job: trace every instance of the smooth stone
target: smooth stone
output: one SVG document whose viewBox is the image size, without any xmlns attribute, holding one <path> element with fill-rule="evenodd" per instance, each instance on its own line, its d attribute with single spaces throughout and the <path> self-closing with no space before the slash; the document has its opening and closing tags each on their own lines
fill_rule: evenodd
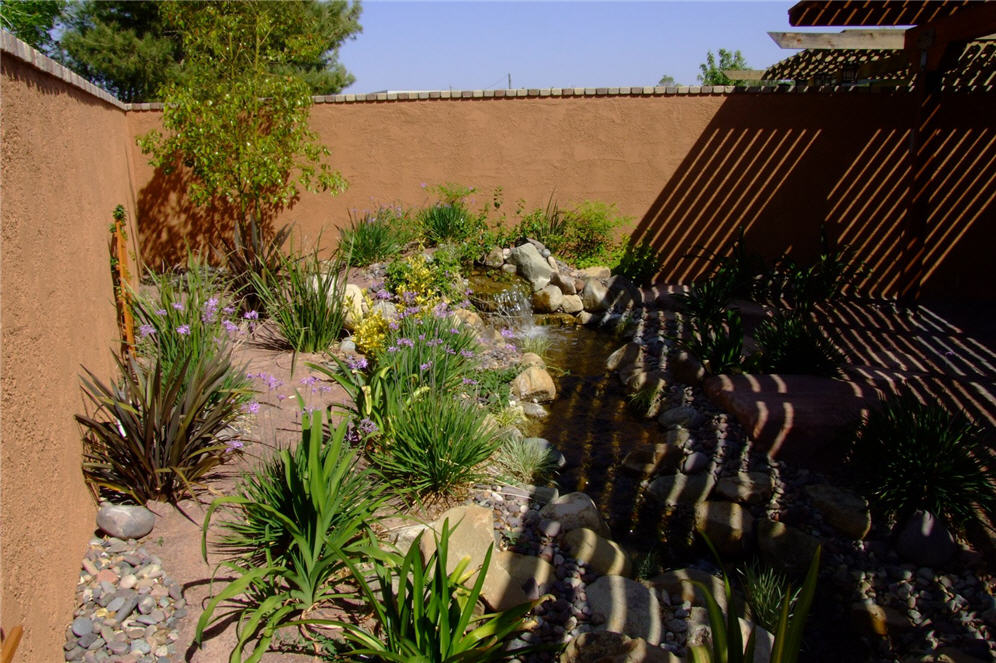
<svg viewBox="0 0 996 663">
<path fill-rule="evenodd" d="M 611 269 L 606 266 L 592 266 L 578 270 L 579 276 L 583 279 L 607 279 L 611 277 Z"/>
<path fill-rule="evenodd" d="M 664 443 L 651 444 L 647 443 L 639 446 L 628 452 L 623 460 L 623 467 L 628 470 L 649 476 L 657 472 L 663 472 L 667 473 L 676 471 L 683 457 L 684 452 L 681 446 Z"/>
<path fill-rule="evenodd" d="M 687 475 L 696 475 L 701 473 L 708 469 L 710 464 L 710 457 L 704 453 L 700 452 L 693 452 L 687 456 L 682 464 L 681 471 Z"/>
<path fill-rule="evenodd" d="M 606 574 L 587 587 L 588 603 L 593 613 L 597 612 L 604 616 L 605 622 L 599 626 L 597 630 L 611 631 L 629 636 L 642 638 L 652 645 L 658 645 L 662 636 L 662 627 L 659 603 L 653 590 L 626 577 Z"/>
<path fill-rule="evenodd" d="M 530 593 L 535 597 L 548 593 L 557 577 L 553 565 L 539 557 L 504 551 L 495 554 L 487 574 L 482 591 L 482 597 L 492 610 L 501 611 L 520 605 L 531 600 Z"/>
<path fill-rule="evenodd" d="M 658 421 L 660 425 L 666 428 L 673 426 L 680 426 L 690 429 L 698 427 L 704 421 L 705 417 L 694 407 L 689 405 L 674 407 L 665 411 L 659 416 Z"/>
<path fill-rule="evenodd" d="M 485 266 L 492 268 L 499 268 L 503 265 L 505 258 L 504 253 L 501 247 L 494 247 L 485 255 L 484 262 Z"/>
<path fill-rule="evenodd" d="M 539 290 L 549 284 L 553 270 L 534 245 L 527 243 L 513 248 L 508 261 L 517 267 L 517 272 L 530 283 L 534 292 Z"/>
<path fill-rule="evenodd" d="M 534 310 L 541 313 L 550 313 L 555 312 L 562 306 L 564 295 L 556 285 L 547 285 L 533 294 L 532 302 Z"/>
<path fill-rule="evenodd" d="M 630 342 L 613 351 L 606 360 L 606 369 L 610 371 L 619 369 L 624 366 L 637 364 L 642 362 L 644 350 L 642 345 Z"/>
<path fill-rule="evenodd" d="M 447 572 L 451 573 L 463 556 L 471 559 L 468 569 L 480 568 L 488 550 L 494 543 L 494 534 L 493 511 L 489 508 L 473 505 L 464 505 L 451 508 L 430 524 L 429 528 L 437 533 L 442 531 L 444 523 L 448 521 L 450 533 L 447 555 Z M 422 536 L 419 546 L 423 561 L 427 560 L 436 549 L 436 543 L 431 531 Z"/>
<path fill-rule="evenodd" d="M 524 415 L 528 418 L 542 420 L 548 418 L 549 412 L 541 405 L 527 401 L 523 401 L 519 405 L 522 409 Z M 563 458 L 562 453 L 559 457 Z"/>
<path fill-rule="evenodd" d="M 771 477 L 767 472 L 749 472 L 721 478 L 717 482 L 715 491 L 718 495 L 732 502 L 753 505 L 768 501 L 773 493 L 773 487 Z"/>
<path fill-rule="evenodd" d="M 362 290 L 357 284 L 347 283 L 343 289 L 342 298 L 345 313 L 344 326 L 349 332 L 355 332 L 357 325 L 362 321 L 364 314 L 364 298 Z M 317 290 L 317 279 L 315 285 Z"/>
<path fill-rule="evenodd" d="M 605 312 L 609 307 L 609 288 L 596 279 L 588 279 L 585 283 L 581 296 L 582 302 L 585 310 L 591 312 Z"/>
<path fill-rule="evenodd" d="M 77 636 L 85 636 L 93 632 L 93 623 L 91 619 L 82 616 L 74 619 L 71 625 L 72 632 Z"/>
<path fill-rule="evenodd" d="M 561 522 L 561 532 L 568 532 L 574 529 L 583 528 L 588 528 L 603 536 L 609 536 L 609 531 L 591 498 L 583 492 L 573 492 L 561 496 L 545 505 L 540 511 L 541 517 Z"/>
<path fill-rule="evenodd" d="M 765 518 L 760 518 L 755 524 L 757 535 L 757 543 L 762 562 L 796 577 L 803 575 L 808 568 L 820 542 L 818 539 L 792 526 Z"/>
<path fill-rule="evenodd" d="M 145 507 L 134 505 L 120 505 L 104 503 L 97 512 L 97 525 L 101 530 L 110 535 L 122 539 L 139 539 L 150 533 L 155 525 L 155 515 Z"/>
<path fill-rule="evenodd" d="M 550 284 L 556 286 L 565 296 L 576 296 L 577 292 L 574 280 L 556 271 L 551 275 Z M 580 303 L 580 298 L 577 299 Z"/>
<path fill-rule="evenodd" d="M 562 540 L 562 545 L 572 557 L 587 564 L 595 572 L 604 575 L 615 575 L 630 576 L 632 569 L 632 563 L 628 554 L 616 542 L 601 536 L 589 528 L 578 528 L 566 533 Z"/>
<path fill-rule="evenodd" d="M 669 356 L 668 361 L 668 369 L 675 381 L 685 384 L 694 386 L 701 384 L 706 374 L 705 368 L 699 360 L 691 354 L 685 351 L 680 351 Z"/>
<path fill-rule="evenodd" d="M 705 535 L 722 556 L 739 557 L 749 551 L 753 536 L 754 520 L 749 512 L 736 503 L 722 501 L 705 501 L 696 505 L 695 514 L 695 529 Z"/>
<path fill-rule="evenodd" d="M 705 501 L 711 492 L 715 484 L 715 480 L 711 474 L 702 474 L 692 475 L 678 474 L 660 476 L 653 480 L 647 487 L 648 492 L 663 503 L 672 506 L 685 504 L 690 505 Z"/>
<path fill-rule="evenodd" d="M 519 365 L 524 367 L 535 366 L 545 369 L 546 367 L 545 361 L 537 354 L 531 352 L 527 352 L 522 354 L 519 360 Z"/>
<path fill-rule="evenodd" d="M 546 370 L 535 366 L 529 366 L 511 382 L 512 393 L 520 400 L 534 400 L 538 402 L 552 401 L 556 396 L 556 388 L 552 378 Z"/>
<path fill-rule="evenodd" d="M 821 513 L 828 524 L 841 534 L 852 539 L 860 540 L 867 536 L 871 527 L 871 518 L 868 502 L 861 496 L 851 491 L 826 484 L 813 484 L 805 487 L 805 491 L 810 498 L 815 508 Z"/>
<path fill-rule="evenodd" d="M 653 578 L 650 582 L 659 591 L 665 592 L 670 596 L 679 596 L 682 602 L 686 601 L 693 605 L 702 607 L 706 607 L 706 599 L 702 588 L 696 583 L 700 583 L 706 587 L 724 611 L 727 607 L 723 583 L 722 579 L 707 572 L 696 568 L 685 568 L 663 573 Z"/>
<path fill-rule="evenodd" d="M 584 308 L 583 302 L 580 296 L 576 294 L 568 294 L 563 297 L 561 304 L 561 309 L 564 313 L 573 314 L 578 314 L 583 312 Z"/>
</svg>

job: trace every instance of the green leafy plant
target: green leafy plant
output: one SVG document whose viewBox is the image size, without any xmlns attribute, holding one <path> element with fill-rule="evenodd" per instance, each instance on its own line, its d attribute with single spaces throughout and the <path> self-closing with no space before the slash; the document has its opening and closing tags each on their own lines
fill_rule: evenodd
<svg viewBox="0 0 996 663">
<path fill-rule="evenodd" d="M 718 291 L 724 293 L 726 300 L 737 297 L 747 298 L 756 296 L 759 289 L 763 287 L 764 279 L 767 271 L 764 260 L 758 255 L 747 249 L 745 239 L 745 229 L 742 225 L 734 238 L 719 251 L 711 250 L 703 246 L 697 247 L 698 253 L 690 254 L 687 258 L 707 261 L 711 275 L 709 279 Z"/>
<path fill-rule="evenodd" d="M 683 310 L 694 319 L 703 322 L 712 322 L 722 319 L 732 296 L 732 290 L 729 283 L 726 279 L 712 279 L 693 284 L 687 292 L 677 293 L 674 297 Z"/>
<path fill-rule="evenodd" d="M 690 334 L 688 338 L 679 340 L 679 345 L 699 359 L 710 373 L 716 374 L 741 372 L 743 368 L 743 327 L 741 314 L 735 310 L 725 310 L 719 320 L 693 317 L 689 319 Z"/>
<path fill-rule="evenodd" d="M 302 441 L 294 451 L 284 449 L 256 475 L 248 477 L 237 495 L 218 498 L 209 507 L 202 530 L 202 553 L 207 560 L 207 537 L 212 518 L 219 508 L 234 511 L 233 518 L 225 521 L 221 548 L 232 556 L 218 566 L 236 577 L 209 600 L 196 625 L 195 640 L 199 644 L 207 627 L 230 618 L 238 619 L 237 643 L 229 658 L 230 663 L 259 661 L 280 629 L 296 627 L 304 629 L 316 625 L 335 625 L 335 621 L 313 617 L 315 610 L 354 592 L 340 590 L 337 584 L 348 581 L 354 564 L 383 556 L 371 527 L 383 502 L 382 492 L 373 482 L 369 470 L 360 469 L 358 454 L 346 444 L 347 421 L 342 423 L 325 439 L 323 411 L 302 415 Z"/>
<path fill-rule="evenodd" d="M 742 638 L 738 616 L 732 608 L 725 616 L 708 586 L 698 581 L 691 581 L 702 591 L 705 598 L 711 633 L 711 650 L 703 646 L 690 647 L 689 652 L 693 663 L 751 663 L 754 659 L 755 634 L 753 630 L 745 644 Z M 802 644 L 803 630 L 815 595 L 821 551 L 818 547 L 809 567 L 805 580 L 793 605 L 791 585 L 787 588 L 773 632 L 774 639 L 769 663 L 795 663 L 798 659 Z M 727 606 L 734 606 L 731 584 L 728 575 L 723 571 L 724 593 Z M 711 543 L 705 539 L 715 557 L 719 559 Z"/>
<path fill-rule="evenodd" d="M 339 337 L 344 325 L 347 307 L 344 294 L 348 264 L 338 252 L 329 262 L 321 260 L 316 250 L 302 257 L 284 257 L 280 277 L 263 277 L 252 274 L 252 282 L 266 309 L 290 347 L 299 352 L 323 352 Z"/>
<path fill-rule="evenodd" d="M 612 235 L 616 229 L 631 222 L 631 218 L 620 215 L 614 204 L 588 200 L 580 203 L 565 213 L 567 228 L 567 238 L 564 246 L 561 250 L 564 256 L 574 261 L 577 266 L 582 267 L 600 263 L 605 264 L 611 262 L 610 258 L 616 243 Z"/>
<path fill-rule="evenodd" d="M 524 353 L 531 353 L 535 354 L 545 361 L 548 360 L 553 343 L 550 337 L 544 333 L 528 334 L 521 336 L 518 340 L 519 350 Z"/>
<path fill-rule="evenodd" d="M 417 253 L 402 259 L 393 260 L 386 268 L 385 287 L 394 292 L 406 307 L 434 307 L 439 301 L 454 302 L 461 302 L 464 297 L 465 282 L 461 277 L 456 257 L 442 249 L 438 249 L 432 257 Z"/>
<path fill-rule="evenodd" d="M 815 322 L 804 312 L 795 311 L 791 313 L 779 313 L 763 321 L 754 332 L 761 352 L 752 357 L 752 367 L 760 372 L 791 374 L 808 374 L 830 376 L 836 375 L 843 357 L 839 350 L 829 341 Z"/>
<path fill-rule="evenodd" d="M 75 415 L 83 430 L 83 474 L 97 497 L 104 490 L 144 505 L 151 498 L 174 502 L 193 493 L 196 487 L 241 444 L 230 425 L 240 414 L 245 394 L 226 385 L 233 367 L 228 354 L 191 359 L 190 355 L 167 369 L 157 361 L 145 362 L 132 358 L 126 360 L 116 359 L 121 375 L 119 382 L 106 384 L 84 367 L 86 375 L 81 378 L 84 393 L 95 409 L 92 415 Z"/>
<path fill-rule="evenodd" d="M 460 203 L 448 204 L 439 203 L 423 210 L 419 217 L 420 222 L 427 241 L 432 244 L 465 240 L 471 233 L 475 222 L 470 214 Z"/>
<path fill-rule="evenodd" d="M 292 226 L 288 224 L 271 233 L 266 232 L 254 215 L 250 215 L 247 222 L 236 221 L 232 239 L 224 243 L 220 252 L 227 270 L 232 290 L 236 296 L 242 298 L 242 308 L 247 311 L 259 311 L 263 309 L 263 304 L 255 284 L 259 281 L 266 283 L 279 276 L 283 263 L 283 248 L 291 234 Z"/>
<path fill-rule="evenodd" d="M 534 485 L 545 485 L 556 473 L 556 460 L 548 450 L 540 445 L 529 442 L 522 438 L 516 436 L 507 438 L 498 449 L 495 457 L 495 461 L 501 471 L 510 478 L 520 483 Z"/>
<path fill-rule="evenodd" d="M 510 388 L 510 382 L 517 376 L 520 371 L 519 367 L 513 366 L 507 366 L 503 368 L 494 368 L 475 371 L 475 376 L 469 380 L 475 384 L 466 384 L 473 389 L 472 393 L 477 395 L 479 401 L 486 405 L 492 413 L 496 414 L 509 406 L 511 393 Z"/>
<path fill-rule="evenodd" d="M 451 529 L 447 519 L 435 542 L 435 549 L 423 564 L 420 552 L 421 533 L 404 557 L 391 565 L 375 559 L 370 577 L 354 566 L 354 571 L 377 627 L 374 634 L 354 624 L 341 623 L 346 638 L 358 647 L 349 653 L 350 660 L 440 663 L 479 663 L 510 660 L 540 649 L 536 647 L 508 648 L 507 643 L 515 634 L 526 628 L 525 616 L 539 601 L 526 603 L 502 612 L 474 615 L 492 555 L 493 545 L 489 547 L 480 570 L 468 568 L 470 560 L 466 556 L 448 573 L 448 552 Z M 477 573 L 472 585 L 466 585 Z"/>
<path fill-rule="evenodd" d="M 629 243 L 624 247 L 623 252 L 617 263 L 611 271 L 615 274 L 620 274 L 640 286 L 650 285 L 659 268 L 660 261 L 656 251 L 648 240 L 637 244 Z"/>
<path fill-rule="evenodd" d="M 451 494 L 484 476 L 480 465 L 494 454 L 501 441 L 500 435 L 485 419 L 486 410 L 465 399 L 430 389 L 411 399 L 391 424 L 391 435 L 370 459 L 385 480 L 400 490 L 413 493 L 417 496 Z"/>
<path fill-rule="evenodd" d="M 887 515 L 902 523 L 918 510 L 929 511 L 955 532 L 964 532 L 968 523 L 978 523 L 991 529 L 996 515 L 996 470 L 982 440 L 981 430 L 962 413 L 952 413 L 936 402 L 921 403 L 914 395 L 908 393 L 883 401 L 865 420 L 854 437 L 850 457 L 851 464 L 875 504 Z"/>
<path fill-rule="evenodd" d="M 381 207 L 371 213 L 367 213 L 356 219 L 350 213 L 350 227 L 342 229 L 339 245 L 340 252 L 350 254 L 350 264 L 361 267 L 383 260 L 399 253 L 414 236 L 410 229 L 410 222 L 406 212 L 399 207 Z"/>
<path fill-rule="evenodd" d="M 776 631 L 782 607 L 787 597 L 790 603 L 790 610 L 797 600 L 800 593 L 798 589 L 790 595 L 788 578 L 774 569 L 763 565 L 756 561 L 751 561 L 743 568 L 743 585 L 746 601 L 750 611 L 750 619 L 770 632 Z"/>
<path fill-rule="evenodd" d="M 545 209 L 537 209 L 524 216 L 514 228 L 507 239 L 510 241 L 524 237 L 535 239 L 543 244 L 554 253 L 561 251 L 568 239 L 569 230 L 567 217 L 554 199 L 552 192 Z"/>
</svg>

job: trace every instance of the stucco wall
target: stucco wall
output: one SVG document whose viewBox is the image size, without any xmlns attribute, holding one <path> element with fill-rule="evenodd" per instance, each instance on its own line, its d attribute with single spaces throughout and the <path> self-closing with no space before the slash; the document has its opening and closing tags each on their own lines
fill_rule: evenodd
<svg viewBox="0 0 996 663">
<path fill-rule="evenodd" d="M 811 258 L 817 249 L 821 222 L 853 247 L 869 269 L 862 285 L 873 294 L 895 295 L 908 277 L 906 213 L 909 193 L 909 127 L 913 117 L 912 97 L 904 92 L 804 92 L 793 92 L 440 99 L 315 104 L 310 125 L 332 150 L 332 161 L 350 181 L 350 190 L 336 197 L 303 193 L 299 201 L 279 216 L 278 223 L 294 221 L 301 236 L 310 239 L 322 232 L 326 244 L 334 242 L 349 210 L 370 209 L 380 203 L 425 204 L 431 200 L 420 185 L 452 181 L 477 187 L 479 205 L 501 186 L 509 216 L 520 198 L 528 209 L 544 206 L 552 191 L 562 206 L 590 198 L 613 202 L 635 221 L 623 234 L 651 242 L 661 255 L 663 279 L 686 282 L 703 274 L 707 263 L 688 260 L 688 254 L 721 249 L 743 226 L 748 246 L 772 259 L 786 251 L 801 261 Z M 996 185 L 996 166 L 983 155 L 992 149 L 996 95 L 947 98 L 931 128 L 946 171 L 937 183 L 945 192 L 933 196 L 924 291 L 935 296 L 996 297 L 986 285 L 980 261 L 965 260 L 996 235 L 996 206 L 991 198 L 965 193 Z M 210 245 L 229 230 L 230 215 L 191 206 L 182 195 L 182 178 L 154 172 L 133 142 L 142 250 L 149 262 L 174 262 L 183 254 L 184 238 L 195 246 Z M 134 137 L 160 125 L 159 111 L 130 111 L 128 124 Z"/>
<path fill-rule="evenodd" d="M 18 623 L 26 629 L 15 659 L 20 663 L 49 663 L 63 659 L 64 630 L 73 617 L 75 587 L 86 542 L 93 532 L 95 507 L 81 476 L 81 441 L 72 415 L 81 411 L 80 366 L 85 365 L 104 377 L 111 377 L 112 349 L 117 333 L 108 255 L 108 230 L 114 205 L 123 203 L 134 218 L 134 204 L 130 184 L 125 111 L 4 51 L 0 64 L 2 208 L 2 267 L 0 273 L 0 326 L 2 330 L 0 453 L 0 536 L 2 553 L 0 623 L 5 634 Z"/>
</svg>

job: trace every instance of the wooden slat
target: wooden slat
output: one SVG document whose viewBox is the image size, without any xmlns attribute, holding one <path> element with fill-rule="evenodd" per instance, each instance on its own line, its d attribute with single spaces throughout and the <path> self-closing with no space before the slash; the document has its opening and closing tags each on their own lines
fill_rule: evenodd
<svg viewBox="0 0 996 663">
<path fill-rule="evenodd" d="M 881 49 L 896 50 L 903 49 L 905 44 L 905 30 L 899 29 L 872 29 L 870 30 L 846 30 L 835 33 L 768 32 L 769 36 L 783 49 L 820 49 L 825 50 L 836 49 Z"/>
<path fill-rule="evenodd" d="M 24 631 L 21 625 L 16 625 L 10 632 L 6 638 L 4 638 L 0 647 L 0 663 L 11 663 Z"/>
<path fill-rule="evenodd" d="M 765 72 L 764 70 L 755 70 L 751 69 L 737 70 L 732 69 L 728 70 L 722 70 L 722 73 L 732 80 L 762 80 Z"/>
<path fill-rule="evenodd" d="M 789 9 L 789 24 L 794 27 L 837 26 L 843 27 L 920 25 L 952 14 L 961 8 L 974 3 L 969 0 L 928 0 L 924 1 L 906 0 L 802 0 Z"/>
</svg>

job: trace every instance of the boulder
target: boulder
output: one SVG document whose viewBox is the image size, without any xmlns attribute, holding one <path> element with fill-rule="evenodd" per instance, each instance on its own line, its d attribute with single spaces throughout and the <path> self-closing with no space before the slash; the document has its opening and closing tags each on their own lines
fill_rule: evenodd
<svg viewBox="0 0 996 663">
<path fill-rule="evenodd" d="M 543 313 L 548 313 L 557 311 L 561 306 L 564 298 L 563 294 L 557 286 L 553 285 L 547 285 L 533 294 L 532 303 L 535 311 Z"/>
<path fill-rule="evenodd" d="M 630 342 L 613 351 L 606 360 L 606 369 L 610 371 L 621 369 L 621 367 L 630 366 L 642 363 L 644 355 L 642 346 L 636 343 Z"/>
<path fill-rule="evenodd" d="M 452 316 L 458 320 L 461 324 L 476 329 L 483 329 L 484 323 L 481 317 L 477 312 L 466 309 L 456 309 L 452 311 Z"/>
<path fill-rule="evenodd" d="M 444 522 L 449 521 L 450 534 L 447 555 L 447 573 L 452 572 L 463 557 L 470 557 L 469 570 L 480 568 L 490 546 L 494 544 L 493 513 L 491 509 L 475 505 L 465 505 L 451 508 L 427 526 L 436 533 L 442 532 Z M 424 562 L 436 549 L 435 538 L 428 531 L 420 540 L 420 551 Z"/>
<path fill-rule="evenodd" d="M 645 389 L 651 389 L 656 390 L 659 394 L 667 385 L 667 373 L 657 370 L 646 371 L 642 370 L 636 370 L 628 376 L 624 383 L 630 393 L 636 392 Z"/>
<path fill-rule="evenodd" d="M 481 597 L 492 611 L 503 611 L 536 599 L 548 592 L 557 578 L 553 567 L 550 563 L 538 557 L 505 551 L 494 554 L 481 591 Z"/>
<path fill-rule="evenodd" d="M 98 528 L 109 535 L 123 540 L 132 539 L 139 539 L 149 534 L 155 525 L 155 515 L 144 506 L 132 505 L 122 505 L 103 503 L 97 512 L 96 521 Z"/>
<path fill-rule="evenodd" d="M 718 480 L 715 488 L 717 495 L 733 502 L 752 505 L 767 502 L 773 493 L 772 477 L 766 472 L 752 472 L 746 473 L 742 472 L 732 476 L 724 477 Z"/>
<path fill-rule="evenodd" d="M 526 401 L 520 403 L 518 406 L 521 410 L 524 416 L 533 419 L 541 420 L 545 419 L 549 416 L 549 412 L 542 406 L 537 403 Z"/>
<path fill-rule="evenodd" d="M 617 311 L 621 311 L 641 306 L 643 302 L 643 295 L 641 290 L 635 286 L 625 277 L 621 275 L 615 275 L 608 279 L 607 285 L 610 304 L 610 308 Z"/>
<path fill-rule="evenodd" d="M 684 455 L 684 451 L 681 446 L 664 443 L 651 444 L 647 443 L 634 448 L 625 455 L 622 465 L 625 469 L 648 476 L 658 472 L 671 473 L 676 471 Z"/>
<path fill-rule="evenodd" d="M 606 266 L 592 266 L 577 271 L 579 275 L 582 279 L 608 279 L 611 275 L 611 269 Z"/>
<path fill-rule="evenodd" d="M 678 382 L 683 384 L 695 386 L 699 385 L 704 379 L 706 374 L 705 369 L 701 362 L 693 355 L 685 351 L 679 351 L 669 356 L 668 361 L 668 369 L 673 379 Z"/>
<path fill-rule="evenodd" d="M 957 552 L 957 545 L 948 529 L 932 513 L 925 511 L 917 511 L 903 524 L 896 541 L 896 550 L 901 557 L 921 567 L 935 567 L 943 565 Z"/>
<path fill-rule="evenodd" d="M 393 321 L 399 319 L 399 314 L 397 306 L 394 303 L 385 301 L 377 301 L 370 309 L 372 313 L 379 313 L 386 321 Z"/>
<path fill-rule="evenodd" d="M 594 279 L 588 279 L 585 283 L 581 296 L 582 302 L 586 311 L 595 312 L 605 312 L 609 307 L 608 292 L 608 288 L 598 280 Z"/>
<path fill-rule="evenodd" d="M 591 498 L 587 494 L 580 492 L 573 492 L 561 496 L 547 503 L 540 511 L 540 516 L 550 520 L 555 520 L 561 523 L 561 531 L 566 532 L 580 528 L 586 528 L 594 531 L 602 536 L 609 536 L 609 531 Z"/>
<path fill-rule="evenodd" d="M 749 551 L 753 538 L 753 528 L 754 520 L 750 513 L 734 502 L 716 501 L 704 501 L 695 506 L 695 529 L 709 539 L 722 557 L 739 557 Z"/>
<path fill-rule="evenodd" d="M 708 469 L 711 463 L 710 456 L 702 452 L 697 451 L 688 455 L 684 460 L 681 466 L 681 470 L 684 474 L 691 475 L 696 475 L 700 474 Z"/>
<path fill-rule="evenodd" d="M 823 516 L 824 520 L 840 534 L 849 538 L 859 540 L 865 538 L 871 529 L 871 517 L 867 500 L 861 496 L 851 491 L 826 484 L 814 484 L 805 487 L 805 491 L 810 498 L 814 506 Z"/>
<path fill-rule="evenodd" d="M 600 323 L 601 316 L 583 310 L 577 314 L 578 321 L 581 325 L 588 326 L 594 326 Z"/>
<path fill-rule="evenodd" d="M 581 313 L 583 311 L 584 307 L 581 297 L 575 294 L 569 294 L 564 296 L 561 305 L 561 309 L 564 313 L 573 314 Z"/>
<path fill-rule="evenodd" d="M 707 602 L 702 588 L 696 582 L 705 585 L 722 609 L 726 612 L 727 606 L 722 578 L 713 575 L 705 571 L 694 568 L 686 568 L 666 572 L 657 576 L 650 581 L 658 591 L 666 592 L 671 597 L 677 597 L 679 602 L 688 601 L 695 606 L 705 607 Z M 735 609 L 743 608 L 735 602 Z"/>
<path fill-rule="evenodd" d="M 666 443 L 677 446 L 684 446 L 691 438 L 689 430 L 680 426 L 676 426 L 667 430 L 665 434 L 665 439 Z"/>
<path fill-rule="evenodd" d="M 632 569 L 632 563 L 628 554 L 615 542 L 599 535 L 593 530 L 586 528 L 577 528 L 566 533 L 562 540 L 562 547 L 566 549 L 572 557 L 586 563 L 597 573 L 603 575 L 615 575 L 630 576 Z"/>
<path fill-rule="evenodd" d="M 354 284 L 346 283 L 343 293 L 343 299 L 345 315 L 344 322 L 344 326 L 349 332 L 354 332 L 357 326 L 363 318 L 364 314 L 364 300 L 363 293 L 360 287 Z"/>
<path fill-rule="evenodd" d="M 681 663 L 683 659 L 657 646 L 650 645 L 643 638 L 631 638 L 625 635 L 608 631 L 594 631 L 580 634 L 569 642 L 558 660 L 561 663 Z"/>
<path fill-rule="evenodd" d="M 549 284 L 553 270 L 534 245 L 527 243 L 513 248 L 508 261 L 517 267 L 517 272 L 530 283 L 534 292 L 539 290 Z"/>
<path fill-rule="evenodd" d="M 656 478 L 647 487 L 648 493 L 667 505 L 673 506 L 680 505 L 693 505 L 706 501 L 714 486 L 715 480 L 711 474 L 701 474 L 690 476 L 682 474 L 664 475 Z"/>
<path fill-rule="evenodd" d="M 791 526 L 762 517 L 755 524 L 757 535 L 757 544 L 761 559 L 766 564 L 798 578 L 805 574 L 820 543 L 819 539 Z"/>
<path fill-rule="evenodd" d="M 505 259 L 503 250 L 499 247 L 494 247 L 486 254 L 484 261 L 485 266 L 492 268 L 500 268 L 503 264 Z"/>
<path fill-rule="evenodd" d="M 531 352 L 527 352 L 522 354 L 519 360 L 519 364 L 523 366 L 536 366 L 545 369 L 546 367 L 545 361 L 537 354 Z"/>
<path fill-rule="evenodd" d="M 704 422 L 705 418 L 696 408 L 690 405 L 684 405 L 671 408 L 662 413 L 658 419 L 659 424 L 666 428 L 673 426 L 681 426 L 689 429 L 696 428 Z"/>
<path fill-rule="evenodd" d="M 519 400 L 533 400 L 537 402 L 545 402 L 553 400 L 556 396 L 556 388 L 552 378 L 546 370 L 537 366 L 529 366 L 512 381 L 511 386 L 513 395 Z"/>
<path fill-rule="evenodd" d="M 602 615 L 605 621 L 596 630 L 610 631 L 644 639 L 651 645 L 658 645 L 662 636 L 662 629 L 659 602 L 653 590 L 631 579 L 616 575 L 605 575 L 587 587 L 588 602 L 593 614 L 598 613 Z"/>
<path fill-rule="evenodd" d="M 568 277 L 560 273 L 555 271 L 551 276 L 550 284 L 558 287 L 565 296 L 570 295 L 576 295 L 577 291 L 575 286 L 574 279 Z"/>
<path fill-rule="evenodd" d="M 771 659 L 771 654 L 774 644 L 774 636 L 764 628 L 738 616 L 738 625 L 740 630 L 741 642 L 745 645 L 752 631 L 754 632 L 755 646 L 752 663 L 768 663 Z M 687 645 L 692 646 L 703 646 L 710 650 L 712 637 L 707 613 L 704 608 L 693 607 L 688 618 L 688 636 Z"/>
</svg>

